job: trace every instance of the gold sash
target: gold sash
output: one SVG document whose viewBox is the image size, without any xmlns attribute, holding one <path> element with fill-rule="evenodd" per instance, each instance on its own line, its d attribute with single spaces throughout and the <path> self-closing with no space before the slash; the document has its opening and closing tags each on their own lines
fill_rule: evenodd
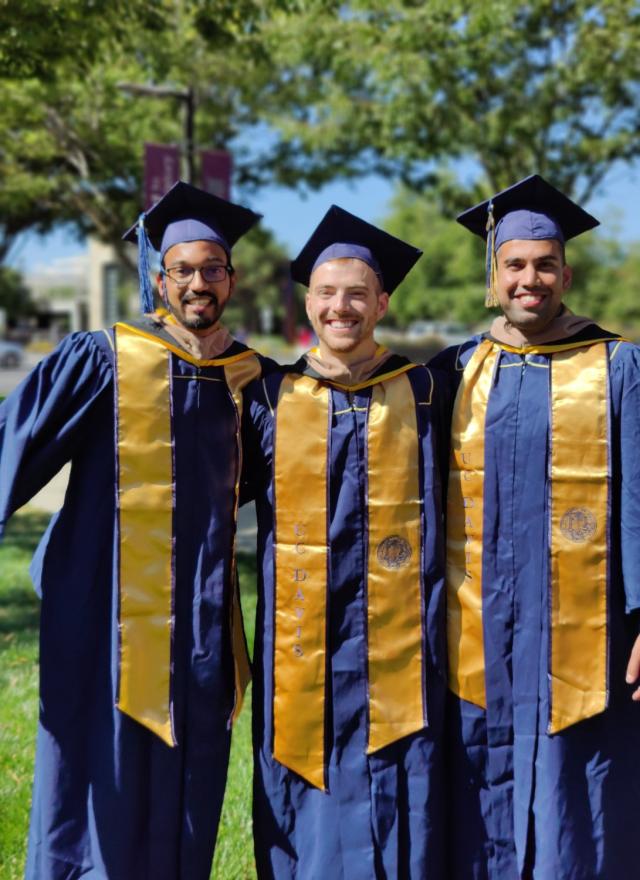
<svg viewBox="0 0 640 880">
<path fill-rule="evenodd" d="M 174 465 L 172 447 L 170 351 L 183 355 L 177 347 L 137 328 L 122 323 L 115 326 L 117 377 L 117 420 L 120 608 L 119 612 L 120 668 L 117 707 L 151 730 L 170 746 L 176 745 L 171 708 L 171 657 L 174 620 L 173 593 L 174 564 L 173 553 Z M 261 371 L 254 353 L 247 351 L 229 358 L 199 363 L 187 354 L 184 359 L 203 366 L 222 365 L 238 414 L 238 427 L 241 411 L 240 388 Z M 236 706 L 240 705 L 248 667 L 240 615 L 233 613 L 232 620 L 234 652 L 236 667 Z M 234 609 L 238 600 L 234 594 Z"/>
<path fill-rule="evenodd" d="M 422 539 L 419 470 L 420 456 L 415 397 L 407 374 L 402 375 L 373 387 L 368 420 L 368 561 L 367 588 L 369 687 L 369 732 L 368 753 L 372 753 L 401 738 L 422 729 L 425 725 L 423 653 L 421 649 L 424 601 L 421 572 Z"/>
<path fill-rule="evenodd" d="M 307 376 L 286 375 L 281 385 L 276 414 L 274 462 L 275 554 L 274 737 L 274 758 L 320 788 L 325 788 L 325 684 L 327 665 L 328 522 L 330 393 L 327 385 Z M 415 398 L 407 376 L 395 373 L 393 380 L 383 376 L 374 387 L 368 418 L 368 531 L 369 543 L 367 584 L 369 711 L 369 754 L 425 726 L 423 640 L 421 500 L 419 496 L 419 446 Z"/>
<path fill-rule="evenodd" d="M 555 346 L 550 358 L 551 450 L 550 498 L 551 514 L 550 549 L 551 640 L 551 715 L 549 729 L 551 734 L 602 711 L 606 706 L 607 614 L 608 458 L 608 356 L 606 343 L 582 344 L 581 349 L 569 344 L 564 351 Z M 482 606 L 482 543 L 485 416 L 500 347 L 486 339 L 477 348 L 463 372 L 453 413 L 451 466 L 448 500 L 447 563 L 448 636 L 450 688 L 464 700 L 486 707 Z"/>
<path fill-rule="evenodd" d="M 325 789 L 324 758 L 326 635 L 326 602 L 328 557 L 326 464 L 330 413 L 329 389 L 312 378 L 287 374 L 281 383 L 276 418 L 274 460 L 275 556 L 274 728 L 274 757 L 317 787 Z"/>
<path fill-rule="evenodd" d="M 499 351 L 486 339 L 476 349 L 463 373 L 455 401 L 452 423 L 450 469 L 447 500 L 447 635 L 449 652 L 449 684 L 452 691 L 462 698 L 482 707 L 486 706 L 483 632 L 482 623 L 482 578 L 485 415 Z"/>
<path fill-rule="evenodd" d="M 570 352 L 558 353 L 551 358 L 551 713 L 549 732 L 555 733 L 577 722 L 602 712 L 607 706 L 607 602 L 609 466 L 608 407 L 608 353 L 606 344 L 602 343 Z"/>
</svg>

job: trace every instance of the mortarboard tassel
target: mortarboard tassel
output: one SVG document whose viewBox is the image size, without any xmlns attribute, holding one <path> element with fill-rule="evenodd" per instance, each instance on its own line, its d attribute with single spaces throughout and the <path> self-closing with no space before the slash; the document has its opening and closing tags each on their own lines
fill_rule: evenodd
<svg viewBox="0 0 640 880">
<path fill-rule="evenodd" d="M 145 218 L 145 214 L 143 213 L 139 216 L 137 228 L 138 252 L 138 268 L 140 291 L 141 310 L 143 314 L 148 314 L 153 312 L 155 307 L 153 290 L 150 279 L 150 269 L 148 251 L 150 246 L 144 223 Z"/>
<path fill-rule="evenodd" d="M 493 204 L 490 200 L 488 207 L 488 217 L 486 226 L 487 236 L 486 261 L 486 286 L 485 307 L 490 308 L 495 307 L 499 305 L 496 290 L 497 263 L 494 244 L 495 240 L 495 224 L 493 210 Z"/>
</svg>

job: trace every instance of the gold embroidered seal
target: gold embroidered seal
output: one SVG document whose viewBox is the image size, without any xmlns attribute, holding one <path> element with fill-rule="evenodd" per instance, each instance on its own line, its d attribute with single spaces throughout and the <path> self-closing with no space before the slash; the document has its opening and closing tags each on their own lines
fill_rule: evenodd
<svg viewBox="0 0 640 880">
<path fill-rule="evenodd" d="M 398 535 L 390 535 L 383 539 L 377 547 L 377 558 L 379 562 L 384 568 L 391 569 L 398 569 L 406 565 L 409 561 L 411 557 L 412 551 L 411 547 L 407 540 Z"/>
<path fill-rule="evenodd" d="M 593 513 L 587 508 L 570 508 L 563 515 L 560 522 L 560 528 L 563 535 L 569 540 L 575 543 L 583 543 L 588 541 L 594 536 L 597 526 L 597 522 Z"/>
</svg>

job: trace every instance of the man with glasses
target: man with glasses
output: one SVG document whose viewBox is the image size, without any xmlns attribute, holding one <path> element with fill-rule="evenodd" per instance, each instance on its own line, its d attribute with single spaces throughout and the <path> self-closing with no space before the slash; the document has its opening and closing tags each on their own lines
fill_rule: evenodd
<svg viewBox="0 0 640 880">
<path fill-rule="evenodd" d="M 230 248 L 258 219 L 259 215 L 179 182 L 124 237 L 138 240 L 144 317 L 101 332 L 73 334 L 44 360 L 0 407 L 0 527 L 69 460 L 72 470 L 63 508 L 53 519 L 34 558 L 32 573 L 42 598 L 40 710 L 34 791 L 26 875 L 31 880 L 75 878 L 209 879 L 228 761 L 231 720 L 240 703 L 248 670 L 235 587 L 234 540 L 240 465 L 239 430 L 244 384 L 261 373 L 257 355 L 233 339 L 218 321 L 235 287 Z M 147 236 L 163 261 L 158 283 L 167 311 L 154 312 L 148 267 Z"/>
</svg>

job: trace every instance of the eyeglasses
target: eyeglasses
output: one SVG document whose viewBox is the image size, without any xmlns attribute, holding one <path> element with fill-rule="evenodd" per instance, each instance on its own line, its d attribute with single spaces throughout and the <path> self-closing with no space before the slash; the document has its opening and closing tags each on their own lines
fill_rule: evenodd
<svg viewBox="0 0 640 880">
<path fill-rule="evenodd" d="M 234 271 L 232 265 L 213 264 L 215 265 L 208 265 L 198 268 L 182 265 L 163 270 L 163 274 L 167 276 L 177 284 L 181 286 L 187 286 L 192 280 L 197 271 L 205 283 L 209 284 L 223 281 L 228 273 L 230 274 Z"/>
</svg>

